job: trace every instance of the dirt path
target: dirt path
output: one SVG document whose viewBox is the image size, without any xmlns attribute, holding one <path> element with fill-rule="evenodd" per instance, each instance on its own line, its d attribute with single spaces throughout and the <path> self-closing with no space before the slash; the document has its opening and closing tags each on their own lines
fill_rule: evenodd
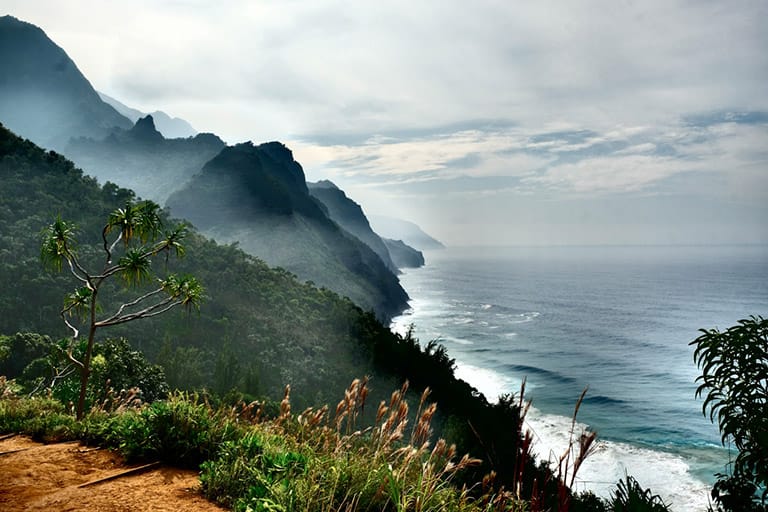
<svg viewBox="0 0 768 512">
<path fill-rule="evenodd" d="M 161 466 L 139 473 L 83 487 L 77 486 L 115 474 L 135 466 L 124 466 L 119 457 L 106 450 L 89 448 L 78 443 L 40 444 L 20 436 L 0 440 L 0 510 L 5 512 L 28 511 L 67 511 L 108 512 L 166 511 L 217 512 L 224 510 L 203 498 L 199 492 L 197 472 Z"/>
</svg>

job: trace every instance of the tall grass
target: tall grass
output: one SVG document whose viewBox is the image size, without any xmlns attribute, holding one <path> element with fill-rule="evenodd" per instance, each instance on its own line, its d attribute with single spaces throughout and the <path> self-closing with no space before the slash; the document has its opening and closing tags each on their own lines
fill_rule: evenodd
<svg viewBox="0 0 768 512">
<path fill-rule="evenodd" d="M 530 480 L 528 460 L 518 460 L 519 471 L 511 488 L 500 486 L 493 471 L 474 484 L 461 477 L 479 465 L 480 460 L 457 453 L 456 447 L 434 435 L 432 425 L 438 407 L 429 401 L 430 389 L 424 389 L 412 415 L 409 410 L 407 382 L 377 406 L 374 421 L 368 426 L 360 424 L 369 394 L 367 379 L 354 380 L 336 407 L 309 408 L 297 414 L 292 410 L 289 386 L 277 411 L 262 402 L 214 407 L 205 398 L 195 394 L 173 393 L 165 400 L 142 405 L 130 392 L 97 405 L 78 423 L 62 404 L 50 399 L 20 398 L 8 390 L 0 401 L 0 432 L 27 432 L 42 439 L 75 438 L 115 449 L 128 459 L 155 460 L 199 468 L 203 495 L 237 511 L 322 511 L 470 512 L 632 510 L 636 508 L 615 508 L 617 503 L 645 498 L 658 506 L 657 499 L 628 479 L 611 504 L 598 499 L 575 501 L 568 488 L 594 443 L 594 434 L 575 434 L 575 413 L 568 453 L 560 457 L 557 471 L 548 473 L 553 481 L 534 479 L 533 491 L 526 497 L 522 483 Z M 523 456 L 532 458 L 530 432 L 522 436 L 515 431 L 511 442 L 522 443 Z M 523 399 L 524 387 L 519 398 L 520 414 L 528 411 Z M 639 510 L 664 510 L 658 507 Z"/>
</svg>

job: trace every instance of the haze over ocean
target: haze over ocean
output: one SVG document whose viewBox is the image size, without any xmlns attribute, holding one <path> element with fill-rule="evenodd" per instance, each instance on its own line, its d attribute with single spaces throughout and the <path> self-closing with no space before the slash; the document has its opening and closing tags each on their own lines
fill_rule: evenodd
<svg viewBox="0 0 768 512">
<path fill-rule="evenodd" d="M 698 336 L 698 328 L 728 328 L 744 317 L 768 314 L 768 247 L 762 246 L 640 247 L 475 248 L 428 252 L 426 267 L 406 271 L 400 280 L 411 297 L 411 310 L 393 320 L 393 327 L 402 333 L 411 324 L 422 343 L 438 337 L 458 363 L 457 373 L 493 400 L 501 393 L 518 392 L 522 378 L 527 378 L 527 396 L 534 404 L 528 421 L 538 440 L 539 454 L 563 453 L 575 401 L 584 387 L 590 386 L 579 414 L 579 420 L 599 432 L 600 448 L 582 468 L 577 489 L 592 489 L 605 497 L 626 471 L 673 505 L 673 510 L 704 510 L 714 472 L 723 471 L 729 453 L 720 446 L 718 430 L 701 413 L 702 402 L 694 398 L 697 371 L 689 342 Z"/>
</svg>

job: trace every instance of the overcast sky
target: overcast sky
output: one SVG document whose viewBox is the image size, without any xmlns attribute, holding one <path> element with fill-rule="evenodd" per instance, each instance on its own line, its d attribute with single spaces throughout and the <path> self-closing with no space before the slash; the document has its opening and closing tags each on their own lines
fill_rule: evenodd
<svg viewBox="0 0 768 512">
<path fill-rule="evenodd" d="M 95 88 L 145 112 L 159 109 L 188 120 L 199 131 L 213 131 L 229 142 L 282 140 L 304 166 L 308 180 L 332 179 L 369 212 L 411 219 L 449 245 L 696 243 L 768 243 L 768 45 L 768 1 L 582 0 L 519 2 L 508 0 L 267 1 L 149 0 L 117 1 L 3 0 L 4 11 L 39 26 L 68 53 Z"/>
</svg>

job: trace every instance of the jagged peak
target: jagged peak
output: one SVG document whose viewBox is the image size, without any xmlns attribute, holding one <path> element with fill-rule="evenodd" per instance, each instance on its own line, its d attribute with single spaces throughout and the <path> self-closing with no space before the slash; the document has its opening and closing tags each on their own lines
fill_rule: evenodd
<svg viewBox="0 0 768 512">
<path fill-rule="evenodd" d="M 138 119 L 133 127 L 130 131 L 131 135 L 142 140 L 163 140 L 164 138 L 160 132 L 156 128 L 152 115 L 148 115 Z"/>
<path fill-rule="evenodd" d="M 335 185 L 332 181 L 328 180 L 321 180 L 316 182 L 311 183 L 307 183 L 310 188 L 321 189 L 327 189 L 340 190 L 339 187 Z"/>
<path fill-rule="evenodd" d="M 29 26 L 33 27 L 38 28 L 37 26 L 19 19 L 11 15 L 0 16 L 0 23 L 13 24 L 18 25 Z"/>
</svg>

